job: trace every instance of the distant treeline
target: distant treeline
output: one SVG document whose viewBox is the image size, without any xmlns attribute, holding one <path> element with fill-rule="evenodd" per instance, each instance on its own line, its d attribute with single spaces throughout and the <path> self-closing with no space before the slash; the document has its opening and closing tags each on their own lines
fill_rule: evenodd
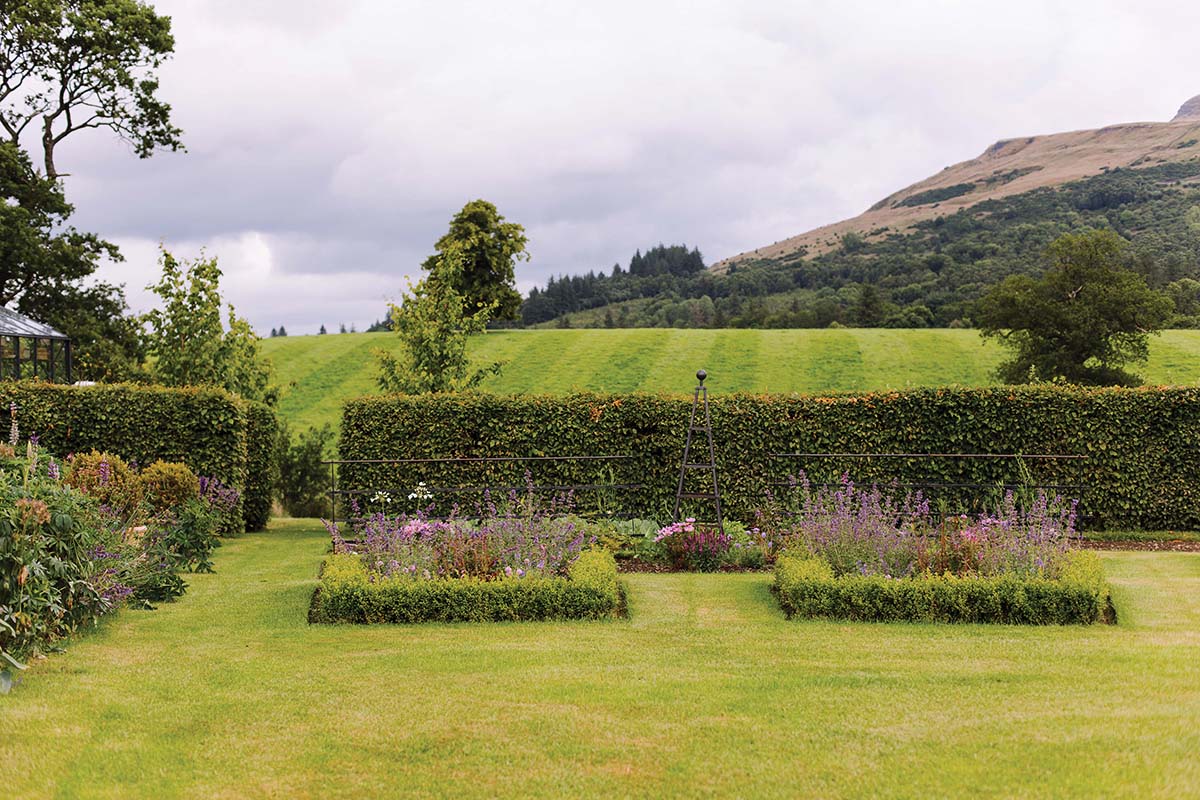
<svg viewBox="0 0 1200 800">
<path fill-rule="evenodd" d="M 801 251 L 775 259 L 747 260 L 720 276 L 706 270 L 698 249 L 660 245 L 633 256 L 628 267 L 552 279 L 544 289 L 534 289 L 521 307 L 525 325 L 553 322 L 588 327 L 826 327 L 834 323 L 867 327 L 949 327 L 971 325 L 975 302 L 992 286 L 1010 274 L 1039 274 L 1044 247 L 1063 234 L 1088 228 L 1110 228 L 1132 241 L 1131 264 L 1153 288 L 1165 290 L 1176 301 L 1176 327 L 1200 327 L 1200 160 L 1114 170 L 1086 179 L 984 202 L 949 215 L 918 223 L 910 232 L 872 231 L 844 236 L 833 250 L 811 257 Z"/>
</svg>

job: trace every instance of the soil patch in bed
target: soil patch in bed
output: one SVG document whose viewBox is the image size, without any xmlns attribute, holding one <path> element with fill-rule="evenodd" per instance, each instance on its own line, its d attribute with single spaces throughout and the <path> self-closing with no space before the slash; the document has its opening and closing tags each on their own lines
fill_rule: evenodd
<svg viewBox="0 0 1200 800">
<path fill-rule="evenodd" d="M 1077 545 L 1084 549 L 1124 551 L 1198 552 L 1200 552 L 1200 541 L 1172 539 L 1172 540 L 1081 540 Z"/>
</svg>

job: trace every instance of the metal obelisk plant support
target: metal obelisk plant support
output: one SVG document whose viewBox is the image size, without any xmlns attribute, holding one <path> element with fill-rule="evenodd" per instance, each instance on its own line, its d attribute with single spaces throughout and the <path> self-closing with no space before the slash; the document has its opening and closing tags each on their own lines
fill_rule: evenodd
<svg viewBox="0 0 1200 800">
<path fill-rule="evenodd" d="M 723 533 L 723 521 L 715 458 L 711 421 L 708 404 L 707 387 L 703 386 L 708 373 L 702 369 L 697 372 L 698 384 L 694 392 L 694 398 L 683 455 L 673 514 L 673 522 L 679 522 L 682 499 L 708 500 L 714 503 L 717 529 Z M 689 470 L 705 470 L 711 475 L 711 492 L 685 492 L 685 478 Z M 707 461 L 692 462 L 692 452 L 693 438 L 697 432 L 703 432 L 707 445 Z M 703 413 L 702 424 L 697 425 L 697 416 L 702 404 Z"/>
</svg>

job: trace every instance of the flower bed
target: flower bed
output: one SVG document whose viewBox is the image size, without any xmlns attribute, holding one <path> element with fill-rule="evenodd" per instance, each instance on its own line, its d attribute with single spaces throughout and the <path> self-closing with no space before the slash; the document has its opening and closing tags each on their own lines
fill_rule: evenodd
<svg viewBox="0 0 1200 800">
<path fill-rule="evenodd" d="M 471 576 L 448 578 L 413 578 L 400 573 L 382 575 L 369 571 L 360 555 L 350 553 L 334 554 L 325 562 L 321 581 L 310 608 L 309 622 L 388 623 L 518 621 L 608 618 L 622 612 L 625 598 L 612 555 L 606 552 L 592 550 L 580 554 L 568 569 L 566 577 L 537 575 L 488 579 Z"/>
<path fill-rule="evenodd" d="M 222 523 L 237 512 L 239 494 L 210 479 L 200 479 L 184 465 L 158 462 L 140 471 L 117 457 L 102 453 L 80 454 L 60 463 L 39 447 L 35 436 L 21 444 L 15 414 L 7 443 L 0 443 L 0 693 L 8 691 L 23 662 L 47 649 L 55 641 L 125 605 L 149 608 L 151 603 L 173 599 L 185 591 L 182 570 L 211 571 L 210 555 Z"/>
<path fill-rule="evenodd" d="M 1093 552 L 1077 551 L 1068 555 L 1057 577 L 1007 575 L 969 575 L 923 573 L 900 579 L 879 575 L 836 575 L 825 560 L 782 555 L 776 563 L 775 590 L 781 606 L 789 617 L 824 618 L 879 622 L 905 621 L 1028 624 L 1086 624 L 1115 621 L 1108 589 L 1098 557 Z"/>
<path fill-rule="evenodd" d="M 382 512 L 369 515 L 350 527 L 352 537 L 347 541 L 338 525 L 329 525 L 335 553 L 327 560 L 310 611 L 310 622 L 355 622 L 490 621 L 599 618 L 613 615 L 623 608 L 623 593 L 611 553 L 584 549 L 596 544 L 588 523 L 566 513 L 570 504 L 557 501 L 542 509 L 532 491 L 525 498 L 512 495 L 500 506 L 488 502 L 475 518 L 429 519 L 424 514 L 392 516 Z"/>
<path fill-rule="evenodd" d="M 776 553 L 775 591 L 787 615 L 875 621 L 990 622 L 1022 624 L 1086 624 L 1114 617 L 1100 562 L 1094 554 L 1073 549 L 1075 504 L 1041 492 L 1021 498 L 1006 492 L 992 513 L 975 517 L 934 514 L 919 493 L 896 500 L 875 487 L 865 492 L 844 477 L 841 486 L 814 491 L 802 481 L 798 501 L 790 507 L 772 500 L 758 517 Z"/>
</svg>

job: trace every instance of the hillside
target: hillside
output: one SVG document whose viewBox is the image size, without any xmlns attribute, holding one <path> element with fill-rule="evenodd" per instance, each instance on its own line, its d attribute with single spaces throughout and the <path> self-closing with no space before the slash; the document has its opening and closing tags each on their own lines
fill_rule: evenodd
<svg viewBox="0 0 1200 800">
<path fill-rule="evenodd" d="M 782 259 L 799 254 L 816 256 L 838 248 L 844 235 L 852 232 L 870 241 L 912 232 L 917 223 L 969 209 L 981 203 L 1050 187 L 1056 187 L 1114 170 L 1195 161 L 1200 140 L 1200 95 L 1186 102 L 1171 122 L 1118 124 L 1099 129 L 999 140 L 976 158 L 950 166 L 931 177 L 889 195 L 858 216 L 827 225 L 767 246 L 720 260 L 711 268 L 718 273 L 727 272 L 730 266 L 757 261 Z"/>
<path fill-rule="evenodd" d="M 859 216 L 726 259 L 699 271 L 669 269 L 643 275 L 617 269 L 561 278 L 530 294 L 522 311 L 525 324 L 555 327 L 823 328 L 833 323 L 861 327 L 971 327 L 977 302 L 992 286 L 1011 274 L 1040 274 L 1045 247 L 1061 235 L 1089 228 L 1111 228 L 1131 242 L 1129 263 L 1154 288 L 1168 292 L 1177 302 L 1172 327 L 1200 328 L 1200 110 L 1200 97 L 1186 103 L 1172 122 L 1116 125 L 1100 129 L 1002 140 L 979 156 L 890 195 Z"/>
<path fill-rule="evenodd" d="M 691 393 L 696 368 L 707 368 L 712 392 L 823 392 L 845 390 L 870 390 L 954 384 L 981 385 L 992 383 L 991 372 L 1003 354 L 995 344 L 983 344 L 975 332 L 960 330 L 679 330 L 643 329 L 635 330 L 568 330 L 492 332 L 475 340 L 471 354 L 479 361 L 506 360 L 504 373 L 487 381 L 483 390 L 498 393 L 566 393 L 579 390 L 624 392 L 637 391 Z M 326 422 L 337 424 L 343 400 L 376 391 L 374 348 L 397 346 L 397 336 L 383 333 L 274 338 L 263 341 L 264 351 L 274 364 L 277 380 L 284 388 L 280 406 L 281 414 L 300 429 Z M 1151 383 L 1200 384 L 1200 331 L 1169 331 L 1151 341 L 1151 363 L 1143 373 Z"/>
</svg>

